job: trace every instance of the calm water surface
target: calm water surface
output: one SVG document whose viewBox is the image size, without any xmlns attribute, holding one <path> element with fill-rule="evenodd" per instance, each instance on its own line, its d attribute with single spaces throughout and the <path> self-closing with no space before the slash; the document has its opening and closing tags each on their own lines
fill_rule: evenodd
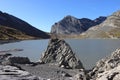
<svg viewBox="0 0 120 80">
<path fill-rule="evenodd" d="M 86 69 L 90 69 L 91 68 L 95 65 L 97 61 L 105 57 L 105 56 L 109 56 L 115 49 L 120 48 L 120 39 L 76 39 L 72 40 L 68 39 L 66 41 L 70 44 L 74 52 L 78 54 L 77 55 L 83 63 L 83 64 Z"/>
<path fill-rule="evenodd" d="M 66 40 L 72 48 L 73 50 L 83 63 L 83 64 L 86 69 L 89 69 L 93 67 L 97 61 L 106 56 L 110 55 L 116 48 L 120 48 L 120 39 L 66 39 Z M 28 41 L 23 41 L 12 43 L 0 45 L 0 50 L 18 49 L 24 49 L 23 51 L 19 52 L 11 52 L 16 56 L 22 56 L 29 57 L 31 61 L 38 61 L 40 57 L 41 53 L 43 53 L 47 47 L 48 43 L 49 40 L 26 40 Z"/>
<path fill-rule="evenodd" d="M 29 57 L 31 61 L 38 61 L 41 55 L 41 53 L 43 53 L 47 47 L 48 43 L 49 40 L 45 39 L 47 40 L 27 40 L 13 43 L 11 43 L 0 45 L 0 51 L 8 50 L 12 49 L 10 50 L 17 49 L 23 49 L 23 51 L 15 52 L 11 52 L 14 54 L 12 55 L 19 56 Z"/>
</svg>

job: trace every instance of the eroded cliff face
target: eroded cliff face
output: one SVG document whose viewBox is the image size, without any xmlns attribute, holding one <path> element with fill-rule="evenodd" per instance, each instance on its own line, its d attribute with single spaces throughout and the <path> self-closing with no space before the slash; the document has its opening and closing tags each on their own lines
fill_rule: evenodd
<svg viewBox="0 0 120 80">
<path fill-rule="evenodd" d="M 68 68 L 72 68 L 75 69 L 75 68 L 79 69 L 83 69 L 83 66 L 81 62 L 76 56 L 74 52 L 73 52 L 71 48 L 64 40 L 56 39 L 51 39 L 48 46 L 46 51 L 45 51 L 40 59 L 41 62 L 48 63 L 54 63 L 60 67 Z"/>
</svg>

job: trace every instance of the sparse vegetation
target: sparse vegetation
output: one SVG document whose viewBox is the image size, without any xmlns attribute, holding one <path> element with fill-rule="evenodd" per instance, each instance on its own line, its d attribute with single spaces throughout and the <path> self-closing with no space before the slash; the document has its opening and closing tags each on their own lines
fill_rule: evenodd
<svg viewBox="0 0 120 80">
<path fill-rule="evenodd" d="M 22 40 L 23 39 L 33 39 L 34 37 L 29 36 L 15 29 L 4 26 L 1 26 L 0 24 L 0 40 L 10 40 L 17 39 L 15 40 L 20 39 Z"/>
<path fill-rule="evenodd" d="M 120 28 L 116 28 L 111 30 L 110 29 L 109 34 L 112 36 L 118 38 L 120 38 Z"/>
<path fill-rule="evenodd" d="M 110 38 L 110 37 L 107 32 L 101 31 L 97 34 L 98 39 L 99 38 Z"/>
</svg>

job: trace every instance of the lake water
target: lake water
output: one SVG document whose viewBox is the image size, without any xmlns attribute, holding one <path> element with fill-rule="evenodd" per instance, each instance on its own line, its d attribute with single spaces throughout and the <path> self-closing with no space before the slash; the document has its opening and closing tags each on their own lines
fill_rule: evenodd
<svg viewBox="0 0 120 80">
<path fill-rule="evenodd" d="M 116 50 L 118 48 L 120 48 L 120 39 L 79 39 L 69 40 L 71 39 L 67 40 L 69 39 L 65 40 L 69 43 L 69 46 L 70 44 L 73 50 L 80 59 L 81 60 L 83 64 L 86 69 L 90 69 L 93 68 L 97 61 L 98 61 L 103 58 L 107 56 L 110 56 L 112 52 Z"/>
<path fill-rule="evenodd" d="M 48 42 L 47 38 L 46 40 L 28 40 L 17 42 L 5 44 L 0 45 L 0 51 L 8 50 L 19 49 L 23 49 L 23 51 L 13 52 L 12 51 L 13 55 L 18 56 L 20 56 L 29 57 L 31 61 L 38 61 L 40 57 L 41 53 L 43 53 L 47 47 L 48 43 Z"/>
<path fill-rule="evenodd" d="M 106 57 L 104 56 L 109 56 L 115 49 L 120 48 L 120 39 L 66 39 L 66 42 L 69 43 L 69 44 L 78 57 L 79 57 L 83 64 L 86 69 L 89 69 L 93 67 L 96 63 L 96 62 L 102 58 Z M 41 55 L 41 53 L 42 53 L 46 50 L 48 43 L 49 40 L 25 40 L 27 41 L 23 41 L 12 43 L 4 44 L 0 45 L 0 51 L 3 50 L 1 51 L 12 49 L 24 49 L 23 51 L 15 52 L 11 52 L 16 56 L 22 56 L 29 57 L 31 61 L 38 61 Z"/>
</svg>

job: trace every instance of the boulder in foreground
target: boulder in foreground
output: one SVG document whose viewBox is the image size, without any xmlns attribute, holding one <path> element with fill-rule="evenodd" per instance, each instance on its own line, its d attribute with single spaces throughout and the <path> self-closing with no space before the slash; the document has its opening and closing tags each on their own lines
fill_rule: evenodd
<svg viewBox="0 0 120 80">
<path fill-rule="evenodd" d="M 92 78 L 95 78 L 95 80 L 119 80 L 120 78 L 120 49 L 116 49 L 111 55 L 111 56 L 104 58 L 97 62 L 96 66 L 94 68 L 91 72 L 90 75 L 91 73 Z"/>
<path fill-rule="evenodd" d="M 31 63 L 28 57 L 17 57 L 11 56 L 7 58 L 3 61 L 2 62 L 3 65 L 13 65 L 17 63 L 18 64 L 30 64 Z"/>
<path fill-rule="evenodd" d="M 26 71 L 20 70 L 19 68 L 12 66 L 7 65 L 7 66 L 0 65 L 0 80 L 41 80 L 42 78 L 35 76 Z"/>
<path fill-rule="evenodd" d="M 47 48 L 47 49 L 42 56 L 40 60 L 41 62 L 46 63 L 54 63 L 60 67 L 66 68 L 79 69 L 83 69 L 83 66 L 80 60 L 76 57 L 74 52 L 73 52 L 71 48 L 64 40 L 58 39 L 51 39 Z"/>
</svg>

